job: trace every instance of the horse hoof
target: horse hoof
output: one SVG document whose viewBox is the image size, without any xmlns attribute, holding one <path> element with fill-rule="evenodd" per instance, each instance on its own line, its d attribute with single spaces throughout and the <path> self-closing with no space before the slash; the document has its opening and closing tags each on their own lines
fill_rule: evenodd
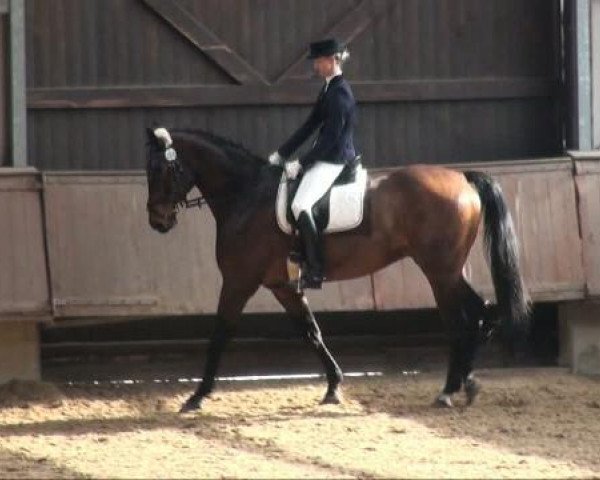
<svg viewBox="0 0 600 480">
<path fill-rule="evenodd" d="M 329 405 L 334 405 L 341 404 L 342 400 L 340 396 L 337 392 L 332 392 L 334 393 L 327 393 L 321 402 L 322 405 L 331 404 Z"/>
<path fill-rule="evenodd" d="M 201 406 L 201 402 L 198 400 L 189 399 L 184 403 L 180 409 L 179 413 L 181 414 L 198 410 L 200 410 Z"/>
<path fill-rule="evenodd" d="M 433 406 L 439 408 L 453 408 L 454 406 L 450 395 L 444 394 L 440 394 L 435 400 Z"/>
<path fill-rule="evenodd" d="M 468 406 L 472 404 L 478 395 L 481 389 L 480 384 L 476 380 L 472 379 L 468 379 L 465 383 L 466 405 Z"/>
</svg>

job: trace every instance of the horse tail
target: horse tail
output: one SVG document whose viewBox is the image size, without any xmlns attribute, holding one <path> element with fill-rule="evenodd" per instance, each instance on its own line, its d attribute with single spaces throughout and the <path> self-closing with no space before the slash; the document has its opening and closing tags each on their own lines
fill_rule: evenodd
<svg viewBox="0 0 600 480">
<path fill-rule="evenodd" d="M 513 347 L 524 338 L 529 329 L 530 315 L 530 303 L 526 293 L 519 266 L 519 259 L 518 242 L 515 232 L 513 221 L 499 184 L 489 176 L 480 172 L 468 171 L 464 173 L 466 178 L 476 189 L 482 202 L 484 214 L 484 242 L 496 296 L 504 339 Z"/>
</svg>

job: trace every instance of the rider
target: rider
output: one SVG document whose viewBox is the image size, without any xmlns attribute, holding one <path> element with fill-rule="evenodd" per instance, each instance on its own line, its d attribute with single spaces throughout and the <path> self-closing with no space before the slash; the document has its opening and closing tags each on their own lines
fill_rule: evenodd
<svg viewBox="0 0 600 480">
<path fill-rule="evenodd" d="M 312 215 L 312 207 L 328 191 L 347 163 L 355 159 L 356 155 L 353 139 L 353 131 L 356 121 L 356 104 L 350 87 L 342 74 L 342 66 L 349 56 L 348 49 L 334 38 L 311 43 L 308 59 L 313 60 L 313 67 L 318 76 L 326 81 L 307 120 L 278 150 L 270 155 L 269 162 L 280 165 L 296 151 L 316 129 L 320 128 L 317 138 L 310 150 L 302 156 L 285 163 L 287 178 L 294 178 L 302 171 L 303 177 L 291 206 L 305 247 L 308 270 L 302 273 L 301 288 L 320 288 L 323 280 L 324 264 L 321 240 Z"/>
</svg>

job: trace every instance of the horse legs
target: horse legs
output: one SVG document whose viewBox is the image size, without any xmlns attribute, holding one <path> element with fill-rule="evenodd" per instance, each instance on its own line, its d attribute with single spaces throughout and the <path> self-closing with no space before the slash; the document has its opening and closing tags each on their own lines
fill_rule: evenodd
<svg viewBox="0 0 600 480">
<path fill-rule="evenodd" d="M 341 401 L 338 391 L 338 387 L 343 378 L 342 371 L 329 351 L 323 341 L 321 332 L 312 312 L 309 307 L 308 302 L 305 296 L 298 293 L 289 287 L 281 287 L 272 289 L 273 294 L 285 309 L 301 332 L 306 341 L 312 346 L 318 355 L 325 369 L 328 385 L 327 391 L 322 402 L 324 404 L 339 404 Z"/>
<path fill-rule="evenodd" d="M 452 395 L 460 390 L 464 386 L 468 404 L 472 403 L 479 392 L 480 388 L 472 372 L 475 355 L 481 341 L 480 330 L 480 321 L 484 318 L 486 308 L 482 299 L 472 288 L 462 276 L 459 281 L 450 287 L 443 287 L 438 284 L 434 286 L 434 291 L 442 317 L 448 326 L 451 340 L 449 365 L 445 387 L 434 403 L 438 406 L 452 407 Z"/>
<path fill-rule="evenodd" d="M 465 340 L 462 370 L 461 374 L 466 396 L 467 405 L 472 404 L 479 392 L 481 388 L 473 373 L 473 365 L 478 348 L 489 339 L 493 327 L 491 323 L 493 314 L 480 295 L 476 293 L 468 282 L 464 278 L 461 279 L 466 293 L 463 305 L 464 314 L 467 318 L 464 335 Z"/>
<path fill-rule="evenodd" d="M 201 408 L 202 400 L 212 392 L 214 387 L 216 374 L 220 361 L 221 356 L 227 343 L 233 336 L 242 311 L 248 300 L 258 289 L 258 285 L 252 289 L 243 289 L 232 286 L 224 281 L 219 300 L 217 315 L 217 322 L 209 343 L 203 379 L 193 395 L 185 402 L 180 411 L 182 413 Z"/>
</svg>

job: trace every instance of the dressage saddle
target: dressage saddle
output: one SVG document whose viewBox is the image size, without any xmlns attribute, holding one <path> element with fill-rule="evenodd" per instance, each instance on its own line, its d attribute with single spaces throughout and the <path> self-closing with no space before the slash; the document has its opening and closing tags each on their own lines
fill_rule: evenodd
<svg viewBox="0 0 600 480">
<path fill-rule="evenodd" d="M 312 210 L 313 218 L 315 222 L 316 226 L 320 233 L 323 232 L 329 223 L 330 209 L 329 211 L 331 189 L 329 189 L 314 206 Z M 362 166 L 362 155 L 357 155 L 352 161 L 347 162 L 339 176 L 337 177 L 331 187 L 355 182 L 356 178 L 357 169 Z M 288 180 L 288 190 L 287 217 L 288 221 L 296 231 L 297 229 L 297 223 L 292 212 L 291 207 L 293 200 L 302 179 L 300 174 L 295 180 Z"/>
</svg>

